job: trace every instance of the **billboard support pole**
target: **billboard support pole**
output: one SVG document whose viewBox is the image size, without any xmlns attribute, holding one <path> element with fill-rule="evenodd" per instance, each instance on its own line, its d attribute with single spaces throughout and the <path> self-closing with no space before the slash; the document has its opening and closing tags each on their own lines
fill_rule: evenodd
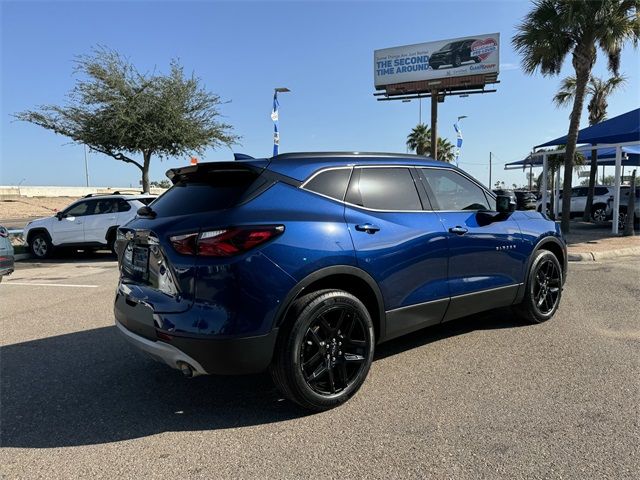
<svg viewBox="0 0 640 480">
<path fill-rule="evenodd" d="M 437 130 L 438 91 L 439 90 L 433 88 L 431 91 L 431 149 L 430 153 L 432 158 L 438 160 L 437 141 L 438 137 Z"/>
</svg>

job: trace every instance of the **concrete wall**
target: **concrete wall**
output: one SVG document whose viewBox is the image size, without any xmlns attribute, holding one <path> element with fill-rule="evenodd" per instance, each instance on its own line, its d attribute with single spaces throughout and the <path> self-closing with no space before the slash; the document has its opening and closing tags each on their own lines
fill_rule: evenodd
<svg viewBox="0 0 640 480">
<path fill-rule="evenodd" d="M 23 197 L 81 197 L 88 194 L 103 193 L 112 193 L 116 191 L 123 193 L 140 193 L 140 189 L 128 187 L 74 187 L 52 186 L 0 186 L 0 200 L 6 200 L 17 199 Z M 151 194 L 162 194 L 166 189 L 158 188 L 151 188 Z"/>
</svg>

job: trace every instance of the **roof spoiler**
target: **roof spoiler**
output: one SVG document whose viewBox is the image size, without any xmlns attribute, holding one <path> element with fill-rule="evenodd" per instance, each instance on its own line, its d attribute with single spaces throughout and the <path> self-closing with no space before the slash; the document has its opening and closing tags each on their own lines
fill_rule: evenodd
<svg viewBox="0 0 640 480">
<path fill-rule="evenodd" d="M 249 163 L 238 163 L 227 161 L 222 161 L 220 162 L 209 162 L 175 168 L 167 170 L 166 175 L 169 180 L 174 184 L 187 177 L 197 175 L 205 175 L 221 171 L 255 171 L 260 172 L 264 169 Z"/>
</svg>

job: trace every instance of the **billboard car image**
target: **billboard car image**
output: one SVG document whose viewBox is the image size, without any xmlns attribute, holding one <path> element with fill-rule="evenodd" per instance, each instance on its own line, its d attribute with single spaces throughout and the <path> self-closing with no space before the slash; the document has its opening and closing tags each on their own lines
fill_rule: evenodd
<svg viewBox="0 0 640 480">
<path fill-rule="evenodd" d="M 499 33 L 482 35 L 382 49 L 374 51 L 374 81 L 376 89 L 382 89 L 389 85 L 410 82 L 492 73 L 499 73 Z"/>
</svg>

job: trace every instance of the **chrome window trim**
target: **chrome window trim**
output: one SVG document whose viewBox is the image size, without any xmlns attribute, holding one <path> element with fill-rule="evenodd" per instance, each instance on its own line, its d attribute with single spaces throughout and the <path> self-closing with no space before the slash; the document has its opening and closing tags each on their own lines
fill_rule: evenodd
<svg viewBox="0 0 640 480">
<path fill-rule="evenodd" d="M 337 166 L 322 168 L 313 174 L 298 187 L 306 191 L 336 202 L 355 208 L 372 212 L 387 213 L 432 213 L 443 212 L 447 213 L 464 212 L 470 213 L 482 210 L 436 210 L 432 209 L 410 210 L 394 210 L 374 209 L 350 203 L 345 200 L 348 188 L 353 172 L 357 168 L 397 168 L 420 169 L 434 169 L 454 171 L 470 181 L 495 200 L 496 196 L 490 191 L 472 177 L 460 170 L 449 167 L 414 165 L 399 164 L 373 165 L 360 165 L 350 164 L 345 166 Z M 332 170 L 339 170 L 341 169 L 351 169 L 350 177 L 342 200 L 337 199 L 309 189 L 305 188 L 308 183 L 318 175 L 324 172 Z"/>
</svg>

